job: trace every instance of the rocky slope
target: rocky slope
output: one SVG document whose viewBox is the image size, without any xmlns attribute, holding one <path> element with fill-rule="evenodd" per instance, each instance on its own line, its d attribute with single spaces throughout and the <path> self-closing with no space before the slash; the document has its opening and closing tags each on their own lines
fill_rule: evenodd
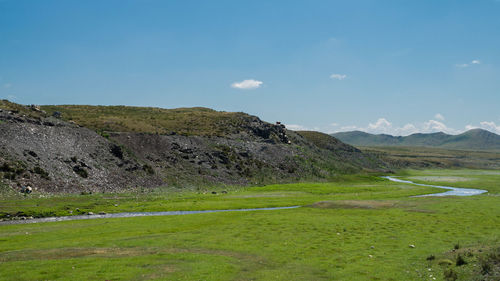
<svg viewBox="0 0 500 281">
<path fill-rule="evenodd" d="M 218 113 L 212 110 L 191 109 L 182 111 L 183 116 L 177 123 L 170 121 L 170 127 L 159 126 L 154 121 L 150 121 L 155 127 L 155 131 L 129 129 L 122 125 L 121 132 L 104 130 L 96 125 L 90 129 L 65 117 L 63 112 L 45 112 L 36 107 L 26 107 L 2 101 L 0 115 L 0 175 L 4 188 L 19 190 L 24 186 L 31 186 L 39 191 L 60 192 L 118 191 L 134 188 L 145 188 L 167 185 L 180 187 L 225 184 L 252 184 L 293 181 L 308 179 L 325 179 L 339 174 L 383 169 L 384 163 L 330 136 L 328 145 L 315 143 L 306 133 L 298 134 L 279 124 L 275 125 L 263 122 L 259 118 L 242 113 Z M 195 120 L 203 115 L 203 127 L 198 128 L 199 132 L 183 125 L 186 119 Z M 115 115 L 107 116 L 119 124 L 135 125 L 131 120 L 137 115 L 125 114 L 126 123 Z M 141 113 L 141 128 L 147 127 L 148 117 Z M 169 120 L 177 115 L 169 113 Z M 156 132 L 159 127 L 163 133 Z M 86 114 L 78 112 L 82 117 Z"/>
<path fill-rule="evenodd" d="M 22 186 L 31 186 L 36 189 L 48 191 L 86 192 L 96 190 L 106 190 L 110 191 L 141 186 L 156 186 L 164 182 L 157 176 L 148 175 L 148 167 L 124 152 L 120 146 L 109 141 L 91 130 L 52 118 L 34 118 L 2 110 L 0 114 L 0 174 L 4 183 L 16 189 Z"/>
</svg>

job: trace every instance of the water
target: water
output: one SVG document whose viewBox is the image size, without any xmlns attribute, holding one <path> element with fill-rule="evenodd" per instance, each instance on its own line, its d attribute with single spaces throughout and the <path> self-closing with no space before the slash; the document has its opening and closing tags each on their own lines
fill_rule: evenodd
<svg viewBox="0 0 500 281">
<path fill-rule="evenodd" d="M 441 196 L 470 196 L 482 194 L 487 192 L 486 190 L 476 189 L 461 188 L 445 186 L 430 185 L 426 184 L 417 183 L 411 182 L 413 181 L 398 179 L 393 177 L 387 176 L 382 177 L 385 178 L 395 182 L 397 182 L 416 185 L 421 186 L 432 187 L 446 189 L 450 190 L 450 191 L 439 193 L 429 194 L 414 196 L 415 197 L 420 197 Z"/>
<path fill-rule="evenodd" d="M 205 213 L 228 212 L 237 212 L 258 211 L 275 210 L 294 209 L 302 206 L 289 206 L 287 207 L 281 207 L 259 208 L 237 209 L 215 210 L 189 211 L 174 211 L 152 212 L 128 212 L 107 214 L 85 215 L 55 217 L 39 218 L 23 220 L 12 220 L 0 222 L 0 225 L 11 224 L 26 224 L 30 223 L 53 222 L 63 221 L 80 220 L 90 219 L 107 218 L 125 218 L 132 217 L 155 216 L 166 216 L 177 215 L 200 214 Z"/>
</svg>

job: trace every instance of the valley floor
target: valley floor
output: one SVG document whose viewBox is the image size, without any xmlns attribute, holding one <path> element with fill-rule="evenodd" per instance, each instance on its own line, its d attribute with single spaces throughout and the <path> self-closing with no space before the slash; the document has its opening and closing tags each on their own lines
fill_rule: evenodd
<svg viewBox="0 0 500 281">
<path fill-rule="evenodd" d="M 489 190 L 486 194 L 470 197 L 410 197 L 443 190 L 433 188 L 392 182 L 378 177 L 362 176 L 343 177 L 336 182 L 324 183 L 303 183 L 254 187 L 179 191 L 166 189 L 145 193 L 76 195 L 57 196 L 32 194 L 25 198 L 15 195 L 4 196 L 0 201 L 0 214 L 5 217 L 14 215 L 45 216 L 108 212 L 231 209 L 273 207 L 299 205 L 304 207 L 293 209 L 247 212 L 232 212 L 197 214 L 178 216 L 121 218 L 0 226 L 0 280 L 322 280 L 446 280 L 474 280 L 476 275 L 491 276 L 496 268 L 481 274 L 484 263 L 483 254 L 500 247 L 500 170 L 413 170 L 400 173 L 401 178 L 417 182 Z M 461 258 L 464 265 L 456 265 Z"/>
</svg>

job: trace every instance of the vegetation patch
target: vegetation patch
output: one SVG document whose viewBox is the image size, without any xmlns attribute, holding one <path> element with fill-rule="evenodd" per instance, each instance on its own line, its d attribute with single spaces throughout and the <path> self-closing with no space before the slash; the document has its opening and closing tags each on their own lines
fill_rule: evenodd
<svg viewBox="0 0 500 281">
<path fill-rule="evenodd" d="M 85 168 L 78 165 L 73 167 L 73 171 L 81 177 L 83 178 L 87 178 L 88 177 L 88 173 L 86 169 Z"/>
<path fill-rule="evenodd" d="M 239 129 L 241 129 L 241 125 L 246 123 L 249 115 L 243 113 L 221 112 L 202 107 L 169 109 L 145 107 L 115 106 L 64 105 L 50 105 L 41 107 L 50 114 L 57 112 L 62 112 L 62 118 L 68 121 L 73 121 L 80 125 L 93 129 L 106 137 L 106 132 L 133 132 L 167 134 L 175 133 L 183 135 L 222 136 L 234 133 Z"/>
<path fill-rule="evenodd" d="M 443 254 L 439 254 L 440 258 L 436 260 L 432 259 L 428 259 L 430 266 L 437 265 L 436 269 L 442 270 L 443 279 L 452 281 L 459 280 L 473 280 L 477 281 L 482 280 L 500 280 L 500 246 L 482 246 L 462 248 L 457 248 L 455 244 L 452 250 Z"/>
<path fill-rule="evenodd" d="M 45 179 L 50 180 L 49 173 L 39 166 L 35 166 L 33 169 L 33 172 L 40 175 L 41 177 Z"/>
<path fill-rule="evenodd" d="M 327 208 L 331 209 L 340 208 L 350 208 L 371 209 L 390 208 L 395 206 L 396 202 L 383 201 L 363 200 L 344 200 L 340 201 L 325 201 L 317 202 L 311 205 L 311 207 L 318 208 Z"/>
</svg>

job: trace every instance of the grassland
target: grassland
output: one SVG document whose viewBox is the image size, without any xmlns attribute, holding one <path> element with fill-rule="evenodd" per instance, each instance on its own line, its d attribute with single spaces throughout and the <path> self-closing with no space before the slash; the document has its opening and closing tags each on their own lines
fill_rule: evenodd
<svg viewBox="0 0 500 281">
<path fill-rule="evenodd" d="M 40 107 L 50 115 L 56 112 L 62 113 L 62 118 L 68 121 L 73 121 L 82 126 L 98 131 L 129 132 L 168 134 L 174 132 L 183 135 L 220 136 L 229 134 L 245 123 L 244 119 L 249 117 L 246 113 L 222 112 L 202 107 L 169 109 L 145 107 L 117 106 L 64 105 L 49 105 Z"/>
<path fill-rule="evenodd" d="M 384 147 L 359 147 L 362 151 L 376 156 L 388 163 L 392 167 L 396 169 L 407 168 L 429 169 L 432 168 L 452 168 L 456 169 L 460 168 L 475 169 L 500 169 L 500 152 L 496 151 L 469 151 L 427 147 L 414 147 L 392 146 Z"/>
<path fill-rule="evenodd" d="M 458 280 L 473 280 L 480 275 L 482 255 L 500 244 L 500 175 L 499 171 L 475 170 L 441 170 L 415 171 L 404 171 L 401 176 L 417 181 L 439 183 L 462 187 L 476 187 L 489 190 L 487 194 L 473 197 L 415 198 L 409 196 L 442 190 L 390 182 L 374 177 L 345 177 L 341 181 L 326 183 L 306 183 L 245 188 L 225 188 L 226 193 L 211 194 L 211 189 L 186 191 L 160 190 L 151 193 L 101 194 L 65 196 L 52 196 L 45 198 L 7 196 L 0 201 L 0 210 L 5 213 L 45 210 L 63 214 L 78 208 L 86 211 L 193 210 L 302 205 L 302 208 L 276 211 L 235 212 L 160 217 L 147 217 L 0 226 L 0 280 L 133 280 L 435 280 L 442 280 L 455 274 Z M 467 263 L 457 267 L 458 255 Z"/>
</svg>

